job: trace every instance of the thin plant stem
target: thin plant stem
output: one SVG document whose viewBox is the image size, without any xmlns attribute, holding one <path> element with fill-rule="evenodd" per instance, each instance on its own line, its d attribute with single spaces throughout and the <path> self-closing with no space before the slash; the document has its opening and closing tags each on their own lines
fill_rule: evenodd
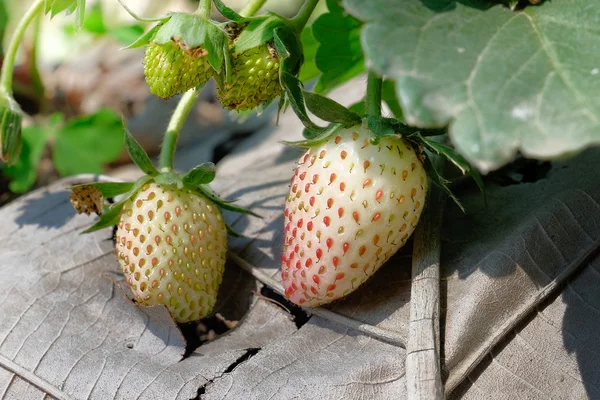
<svg viewBox="0 0 600 400">
<path fill-rule="evenodd" d="M 239 14 L 244 17 L 250 17 L 254 15 L 262 8 L 266 1 L 267 0 L 249 0 L 245 7 L 241 10 Z"/>
<path fill-rule="evenodd" d="M 35 0 L 19 22 L 15 30 L 8 46 L 3 62 L 2 70 L 0 76 L 0 90 L 4 95 L 12 96 L 13 73 L 16 55 L 18 49 L 22 41 L 25 32 L 30 23 L 42 12 L 45 0 Z"/>
<path fill-rule="evenodd" d="M 367 115 L 377 117 L 381 116 L 381 112 L 382 90 L 382 79 L 373 72 L 371 70 L 368 74 L 367 82 L 366 105 Z"/>
<path fill-rule="evenodd" d="M 198 10 L 197 8 L 196 14 L 206 19 L 210 19 L 211 15 L 212 5 L 212 1 L 210 0 L 200 0 L 199 3 Z"/>
<path fill-rule="evenodd" d="M 301 32 L 304 28 L 313 12 L 320 0 L 306 0 L 295 16 L 292 18 L 291 23 L 292 27 L 298 32 Z"/>
<path fill-rule="evenodd" d="M 178 138 L 181 130 L 200 92 L 199 88 L 194 88 L 187 91 L 181 98 L 172 116 L 166 131 L 159 158 L 159 163 L 161 172 L 173 171 L 173 164 Z"/>
</svg>

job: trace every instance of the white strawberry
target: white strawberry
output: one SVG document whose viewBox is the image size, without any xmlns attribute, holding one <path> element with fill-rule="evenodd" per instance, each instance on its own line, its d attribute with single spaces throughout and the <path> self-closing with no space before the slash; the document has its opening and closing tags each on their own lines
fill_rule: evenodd
<svg viewBox="0 0 600 400">
<path fill-rule="evenodd" d="M 176 322 L 187 322 L 197 320 L 211 313 L 216 301 L 218 289 L 222 281 L 227 247 L 227 230 L 219 210 L 209 199 L 187 190 L 151 183 L 145 185 L 124 204 L 116 236 L 116 248 L 118 259 L 124 274 L 136 300 L 146 306 L 165 304 Z"/>
<path fill-rule="evenodd" d="M 311 148 L 301 157 L 293 177 L 285 209 L 285 239 L 282 257 L 282 277 L 286 296 L 296 304 L 313 307 L 327 303 L 350 293 L 377 271 L 406 241 L 415 229 L 424 205 L 427 191 L 427 177 L 421 161 L 410 143 L 400 138 L 383 137 L 378 144 L 371 144 L 372 133 L 360 126 L 340 131 L 324 143 Z"/>
</svg>

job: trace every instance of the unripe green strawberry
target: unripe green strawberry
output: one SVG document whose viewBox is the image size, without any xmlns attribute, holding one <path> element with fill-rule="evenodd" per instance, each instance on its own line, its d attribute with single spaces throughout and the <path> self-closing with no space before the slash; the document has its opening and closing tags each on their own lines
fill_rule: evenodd
<svg viewBox="0 0 600 400">
<path fill-rule="evenodd" d="M 144 70 L 146 81 L 149 86 L 151 93 L 163 98 L 167 98 L 201 85 L 207 82 L 212 76 L 213 70 L 208 61 L 206 50 L 202 47 L 194 49 L 187 49 L 184 44 L 179 41 L 174 42 L 173 41 L 163 44 L 151 43 L 147 46 L 145 55 Z"/>
<path fill-rule="evenodd" d="M 376 145 L 370 143 L 371 132 L 360 127 L 343 130 L 323 144 L 311 148 L 301 157 L 293 177 L 285 208 L 284 250 L 282 256 L 282 278 L 286 296 L 296 304 L 313 307 L 327 303 L 346 295 L 354 290 L 378 270 L 406 241 L 415 229 L 424 205 L 427 189 L 427 177 L 423 166 L 413 147 L 403 139 L 385 137 Z"/>
<path fill-rule="evenodd" d="M 148 306 L 164 304 L 177 322 L 187 322 L 197 320 L 211 313 L 216 300 L 218 289 L 222 281 L 227 247 L 226 243 L 227 235 L 226 226 L 218 209 L 212 202 L 203 197 L 188 191 L 152 183 L 144 185 L 141 190 L 125 203 L 116 234 L 116 252 L 126 280 L 138 302 Z"/>
<path fill-rule="evenodd" d="M 267 44 L 264 44 L 233 55 L 233 65 L 230 82 L 219 88 L 218 93 L 221 104 L 224 108 L 240 111 L 251 110 L 264 103 L 273 99 L 281 94 L 282 90 L 279 79 L 280 60 L 274 49 Z"/>
</svg>

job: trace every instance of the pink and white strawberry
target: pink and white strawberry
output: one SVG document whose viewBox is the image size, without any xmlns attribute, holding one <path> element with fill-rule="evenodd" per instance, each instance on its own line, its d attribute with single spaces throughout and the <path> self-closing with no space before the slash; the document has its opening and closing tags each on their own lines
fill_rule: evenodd
<svg viewBox="0 0 600 400">
<path fill-rule="evenodd" d="M 401 138 L 383 137 L 377 145 L 369 143 L 373 133 L 360 126 L 340 131 L 324 143 L 310 148 L 300 159 L 292 180 L 285 208 L 284 250 L 282 256 L 282 278 L 286 296 L 293 302 L 301 306 L 315 307 L 343 297 L 354 290 L 372 275 L 399 249 L 404 245 L 416 227 L 425 202 L 427 190 L 427 175 L 413 146 Z"/>
<path fill-rule="evenodd" d="M 118 259 L 127 282 L 138 302 L 148 306 L 164 304 L 177 322 L 187 322 L 197 320 L 211 313 L 214 306 L 224 270 L 227 247 L 227 230 L 219 210 L 210 200 L 191 191 L 153 183 L 145 185 L 124 204 L 116 235 L 116 248 Z"/>
</svg>

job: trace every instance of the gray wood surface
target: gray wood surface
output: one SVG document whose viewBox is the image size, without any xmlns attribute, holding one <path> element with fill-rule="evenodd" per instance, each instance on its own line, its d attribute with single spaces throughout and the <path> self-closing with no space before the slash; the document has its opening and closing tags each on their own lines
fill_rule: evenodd
<svg viewBox="0 0 600 400">
<path fill-rule="evenodd" d="M 260 287 L 245 270 L 229 262 L 222 295 L 223 305 L 247 316 L 230 333 L 200 347 L 191 357 L 181 360 L 185 343 L 163 309 L 137 309 L 115 283 L 120 280 L 108 229 L 85 236 L 78 233 L 94 219 L 75 215 L 67 201 L 69 179 L 29 194 L 0 209 L 0 392 L 7 398 L 109 399 L 114 398 L 195 398 L 200 388 L 204 398 L 242 399 L 399 399 L 407 397 L 406 352 L 399 342 L 376 339 L 382 331 L 408 338 L 412 248 L 405 248 L 353 294 L 325 309 L 372 331 L 330 320 L 329 314 L 315 315 L 299 329 L 282 308 L 252 298 L 252 291 Z M 573 159 L 554 163 L 547 175 L 535 182 L 505 186 L 489 183 L 487 208 L 476 189 L 467 186 L 458 192 L 468 212 L 464 215 L 448 202 L 442 227 L 440 353 L 446 394 L 453 398 L 600 399 L 600 310 L 600 268 L 598 252 L 600 241 L 600 151 L 590 150 Z M 257 133 L 219 164 L 215 189 L 264 216 L 260 219 L 226 213 L 226 219 L 246 237 L 230 240 L 230 251 L 243 260 L 246 269 L 278 289 L 283 203 L 298 152 L 278 143 L 300 137 L 301 126 L 294 116 L 287 113 L 280 122 Z M 347 105 L 362 95 L 362 86 L 349 86 L 337 94 Z"/>
</svg>

